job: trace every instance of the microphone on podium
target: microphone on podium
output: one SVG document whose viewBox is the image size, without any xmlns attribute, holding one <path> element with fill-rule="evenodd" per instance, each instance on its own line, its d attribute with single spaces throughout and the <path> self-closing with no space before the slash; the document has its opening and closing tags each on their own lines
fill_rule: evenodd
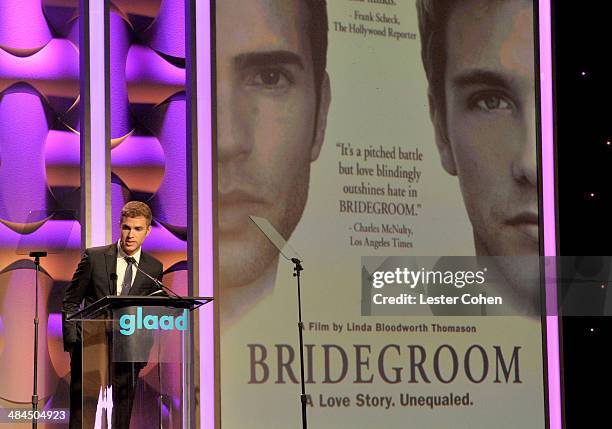
<svg viewBox="0 0 612 429">
<path fill-rule="evenodd" d="M 133 264 L 139 272 L 140 272 L 152 281 L 159 289 L 153 292 L 148 296 L 155 296 L 165 294 L 167 293 L 169 295 L 182 300 L 182 297 L 178 295 L 173 291 L 167 287 L 159 280 L 155 278 L 149 274 L 139 267 L 139 264 L 133 256 L 127 256 L 123 258 L 127 262 Z"/>
</svg>

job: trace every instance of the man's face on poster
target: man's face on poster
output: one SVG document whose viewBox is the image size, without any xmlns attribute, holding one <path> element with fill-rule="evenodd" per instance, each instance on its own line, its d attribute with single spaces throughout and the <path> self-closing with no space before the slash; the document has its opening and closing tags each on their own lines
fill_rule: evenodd
<svg viewBox="0 0 612 429">
<path fill-rule="evenodd" d="M 533 27 L 533 5 L 531 1 L 517 0 L 498 1 L 480 0 L 462 0 L 454 5 L 448 17 L 445 42 L 446 66 L 444 70 L 444 115 L 436 102 L 432 103 L 437 142 L 443 166 L 447 172 L 458 177 L 466 208 L 473 227 L 476 251 L 480 255 L 533 255 L 538 253 L 538 220 Z"/>
<path fill-rule="evenodd" d="M 326 75 L 322 80 L 320 98 L 317 92 L 312 50 L 309 35 L 309 12 L 303 0 L 224 0 L 217 3 L 217 41 L 218 173 L 220 276 L 222 287 L 244 286 L 258 279 L 273 263 L 278 253 L 247 216 L 255 215 L 267 218 L 287 240 L 302 216 L 307 198 L 311 162 L 317 159 L 323 142 L 329 98 L 329 85 Z"/>
</svg>

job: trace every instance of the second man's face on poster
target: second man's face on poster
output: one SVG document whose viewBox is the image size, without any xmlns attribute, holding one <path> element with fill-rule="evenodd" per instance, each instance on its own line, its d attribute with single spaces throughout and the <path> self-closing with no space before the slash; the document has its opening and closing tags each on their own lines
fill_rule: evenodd
<svg viewBox="0 0 612 429">
<path fill-rule="evenodd" d="M 301 217 L 307 199 L 311 162 L 317 158 L 323 141 L 328 95 L 324 91 L 318 103 L 309 32 L 309 12 L 304 2 L 299 0 L 224 0 L 217 3 L 217 27 L 225 29 L 239 28 L 240 31 L 224 31 L 217 34 L 217 78 L 219 237 L 221 283 L 224 287 L 243 286 L 253 282 L 270 269 L 274 269 L 275 250 L 247 216 L 254 215 L 265 217 L 288 239 Z"/>
<path fill-rule="evenodd" d="M 517 0 L 500 1 L 466 0 L 456 3 L 448 17 L 446 36 L 446 67 L 444 71 L 445 123 L 438 122 L 438 143 L 444 168 L 450 173 L 458 176 L 467 211 L 473 227 L 476 252 L 483 255 L 530 255 L 538 253 L 538 218 L 534 66 L 533 5 L 531 1 Z"/>
</svg>

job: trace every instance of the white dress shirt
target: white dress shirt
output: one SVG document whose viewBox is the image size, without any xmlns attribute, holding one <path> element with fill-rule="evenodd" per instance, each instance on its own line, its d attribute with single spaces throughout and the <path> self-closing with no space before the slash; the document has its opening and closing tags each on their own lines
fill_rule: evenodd
<svg viewBox="0 0 612 429">
<path fill-rule="evenodd" d="M 118 250 L 117 255 L 116 273 L 117 275 L 117 295 L 121 295 L 123 282 L 128 263 L 124 259 L 124 257 L 129 256 L 121 249 L 120 240 L 117 243 Z M 136 253 L 131 256 L 137 261 L 135 262 L 140 263 L 141 248 L 139 248 Z M 132 268 L 132 274 L 131 285 L 133 285 L 134 280 L 137 273 L 137 269 L 134 265 Z"/>
</svg>

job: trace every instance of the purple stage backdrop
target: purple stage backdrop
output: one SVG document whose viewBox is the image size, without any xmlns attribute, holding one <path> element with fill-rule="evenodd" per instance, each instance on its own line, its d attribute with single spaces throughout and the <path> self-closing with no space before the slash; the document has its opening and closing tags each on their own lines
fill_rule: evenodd
<svg viewBox="0 0 612 429">
<path fill-rule="evenodd" d="M 33 375 L 33 324 L 35 300 L 35 266 L 26 253 L 30 250 L 46 250 L 53 253 L 41 261 L 42 272 L 39 288 L 39 352 L 38 393 L 41 400 L 38 408 L 65 408 L 68 404 L 69 356 L 63 352 L 61 328 L 61 294 L 80 255 L 80 225 L 76 211 L 80 204 L 79 42 L 79 14 L 77 1 L 41 1 L 1 0 L 0 5 L 0 366 L 0 407 L 15 407 L 31 403 Z"/>
<path fill-rule="evenodd" d="M 165 0 L 144 2 L 118 1 L 110 9 L 109 32 L 110 45 L 109 92 L 111 153 L 112 237 L 119 237 L 120 208 L 129 200 L 142 200 L 152 207 L 154 221 L 152 231 L 143 248 L 163 262 L 165 269 L 164 283 L 179 294 L 188 295 L 187 250 L 187 197 L 185 63 L 185 0 Z M 157 384 L 158 368 L 150 364 L 141 375 L 147 386 L 148 400 L 140 401 L 141 410 L 136 409 L 134 415 L 139 417 L 138 427 L 157 426 L 157 413 L 139 412 L 151 407 L 155 408 L 159 388 Z M 181 403 L 176 399 L 164 402 L 164 426 L 183 427 Z M 162 365 L 162 385 L 180 397 L 181 376 L 176 366 Z"/>
<path fill-rule="evenodd" d="M 193 294 L 188 267 L 188 197 L 193 180 L 187 178 L 187 153 L 193 149 L 187 130 L 186 63 L 196 59 L 187 59 L 186 10 L 194 4 L 180 0 L 118 0 L 101 4 L 75 0 L 0 0 L 0 363 L 0 407 L 25 406 L 31 402 L 33 354 L 34 278 L 33 263 L 19 251 L 37 248 L 56 252 L 43 260 L 40 293 L 39 394 L 45 407 L 62 408 L 68 407 L 69 358 L 63 351 L 61 329 L 61 295 L 75 268 L 85 243 L 99 245 L 105 234 L 100 225 L 107 225 L 106 236 L 116 240 L 121 206 L 128 200 L 147 201 L 154 213 L 153 230 L 144 247 L 165 264 L 164 283 L 180 294 Z M 157 367 L 151 365 L 141 372 L 146 399 L 136 406 L 135 415 L 158 417 L 145 411 L 158 400 Z M 183 427 L 185 413 L 176 397 L 163 402 L 165 425 Z M 169 366 L 163 371 L 162 383 L 180 398 L 180 386 L 186 375 Z M 89 44 L 88 58 L 79 58 L 79 15 L 89 10 L 89 21 L 81 40 Z M 94 155 L 81 161 L 81 150 L 103 154 L 106 145 L 111 157 L 105 162 Z M 109 215 L 93 206 L 106 198 Z M 91 229 L 81 234 L 80 221 L 86 217 Z M 149 427 L 156 422 L 141 418 L 136 427 Z M 100 127 L 100 112 L 106 112 L 107 131 Z M 210 135 L 210 119 L 198 120 Z M 199 152 L 211 154 L 209 138 Z M 79 107 L 80 99 L 86 100 L 86 109 Z M 203 207 L 210 212 L 210 196 Z M 210 237 L 202 246 L 211 248 Z M 209 95 L 202 102 L 209 107 Z M 81 88 L 89 91 L 80 98 Z M 110 190 L 103 184 L 110 181 Z"/>
</svg>

